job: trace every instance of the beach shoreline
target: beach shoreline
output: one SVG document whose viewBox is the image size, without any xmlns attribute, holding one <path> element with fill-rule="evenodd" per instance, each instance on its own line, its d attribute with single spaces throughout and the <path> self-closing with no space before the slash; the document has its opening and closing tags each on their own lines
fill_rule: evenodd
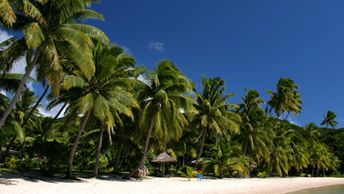
<svg viewBox="0 0 344 194">
<path fill-rule="evenodd" d="M 41 194 L 45 193 L 58 194 L 65 194 L 69 193 L 78 194 L 103 194 L 118 193 L 122 194 L 126 193 L 135 194 L 170 194 L 174 193 L 193 194 L 228 194 L 232 193 L 245 194 L 251 193 L 258 194 L 268 194 L 287 193 L 307 189 L 327 186 L 344 184 L 344 178 L 325 178 L 321 177 L 317 178 L 304 178 L 300 177 L 278 178 L 236 178 L 214 179 L 208 179 L 200 181 L 194 178 L 189 181 L 187 178 L 181 178 L 177 177 L 169 178 L 162 178 L 148 177 L 142 180 L 130 181 L 132 180 L 110 179 L 103 180 L 97 179 L 81 179 L 81 181 L 70 181 L 59 179 L 29 179 L 21 177 L 11 178 L 0 178 L 0 194 Z"/>
</svg>

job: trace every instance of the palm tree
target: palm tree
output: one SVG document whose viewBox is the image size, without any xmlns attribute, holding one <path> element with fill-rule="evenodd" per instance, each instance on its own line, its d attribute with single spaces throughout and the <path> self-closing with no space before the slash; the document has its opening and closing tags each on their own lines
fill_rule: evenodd
<svg viewBox="0 0 344 194">
<path fill-rule="evenodd" d="M 291 169 L 293 158 L 292 158 L 294 149 L 293 151 L 291 144 L 292 140 L 292 137 L 294 137 L 295 130 L 291 128 L 289 122 L 277 122 L 278 124 L 278 129 L 274 134 L 274 136 L 272 140 L 273 144 L 271 148 L 270 160 L 268 162 L 269 167 L 271 172 L 275 173 L 279 176 L 288 175 L 289 170 Z"/>
<path fill-rule="evenodd" d="M 310 162 L 312 169 L 312 176 L 315 176 L 315 169 L 317 170 L 316 175 L 316 176 L 320 176 L 319 175 L 320 170 L 325 170 L 334 169 L 338 166 L 340 161 L 339 160 L 333 153 L 331 153 L 327 145 L 322 143 L 317 143 L 310 145 L 309 149 L 310 157 Z"/>
<path fill-rule="evenodd" d="M 1 51 L 0 58 L 5 65 L 7 70 L 19 57 L 26 56 L 29 60 L 28 66 L 24 75 L 7 109 L 0 119 L 0 129 L 1 129 L 19 97 L 28 78 L 34 67 L 38 66 L 39 71 L 45 72 L 48 82 L 55 94 L 59 93 L 60 82 L 62 77 L 63 61 L 70 58 L 89 78 L 94 72 L 94 68 L 92 65 L 92 55 L 91 49 L 93 45 L 91 38 L 97 38 L 107 43 L 108 39 L 104 33 L 98 29 L 92 26 L 84 24 L 79 24 L 76 22 L 83 18 L 97 18 L 102 19 L 102 15 L 84 7 L 90 5 L 90 1 L 76 0 L 70 0 L 62 1 L 58 0 L 40 1 L 35 1 L 25 0 L 29 5 L 17 7 L 22 9 L 15 10 L 19 16 L 22 12 L 31 14 L 25 14 L 25 17 L 17 18 L 17 21 L 11 29 L 23 31 L 24 36 L 18 40 L 12 41 L 7 48 Z M 12 52 L 17 55 L 11 55 Z"/>
<path fill-rule="evenodd" d="M 292 138 L 292 142 L 291 144 L 293 151 L 293 159 L 292 164 L 298 173 L 304 169 L 306 169 L 310 164 L 310 155 L 309 148 L 311 145 L 319 143 L 318 137 L 319 138 L 320 137 L 320 133 L 317 127 L 314 123 L 310 123 L 304 127 L 294 126 L 295 127 L 294 134 Z"/>
<path fill-rule="evenodd" d="M 277 86 L 277 91 L 269 91 L 271 98 L 268 102 L 267 111 L 271 113 L 273 109 L 275 113 L 279 119 L 282 114 L 287 113 L 286 118 L 286 120 L 290 113 L 296 114 L 300 113 L 302 109 L 301 104 L 302 106 L 302 102 L 300 99 L 300 93 L 298 90 L 298 86 L 292 79 L 288 78 L 281 78 L 278 83 Z"/>
<path fill-rule="evenodd" d="M 270 147 L 272 143 L 271 139 L 271 134 L 273 134 L 271 127 L 267 127 L 266 123 L 269 123 L 263 109 L 259 106 L 264 102 L 260 97 L 259 93 L 255 90 L 249 90 L 243 98 L 243 102 L 240 106 L 239 110 L 242 120 L 242 124 L 240 129 L 239 140 L 242 145 L 244 154 L 252 157 L 257 162 L 261 157 L 268 159 L 270 152 Z"/>
<path fill-rule="evenodd" d="M 95 73 L 90 77 L 82 71 L 76 71 L 71 75 L 66 76 L 62 84 L 64 89 L 72 91 L 77 97 L 72 99 L 69 109 L 76 110 L 78 114 L 83 114 L 84 116 L 74 143 L 68 158 L 68 162 L 67 177 L 72 178 L 73 159 L 86 124 L 90 117 L 95 118 L 101 122 L 100 139 L 99 145 L 97 151 L 97 159 L 98 161 L 102 142 L 102 134 L 104 129 L 107 131 L 111 139 L 111 130 L 116 124 L 123 125 L 120 115 L 121 113 L 129 117 L 133 116 L 132 108 L 139 108 L 139 106 L 132 94 L 127 89 L 129 86 L 130 80 L 126 77 L 119 77 L 119 69 L 125 65 L 118 63 L 118 53 L 113 52 L 117 50 L 118 46 L 105 46 L 98 44 L 93 52 L 93 56 L 95 67 Z M 98 175 L 98 168 L 96 164 L 95 175 Z"/>
<path fill-rule="evenodd" d="M 147 84 L 142 84 L 137 97 L 142 100 L 142 110 L 139 116 L 138 126 L 142 134 L 145 134 L 146 138 L 142 157 L 137 168 L 130 173 L 129 178 L 141 169 L 143 169 L 147 154 L 151 137 L 155 138 L 162 146 L 172 140 L 178 140 L 182 135 L 183 130 L 188 124 L 183 112 L 188 112 L 192 106 L 192 98 L 186 95 L 192 91 L 195 85 L 170 61 L 165 60 L 158 63 L 158 65 L 155 71 L 147 76 L 145 82 Z"/>
<path fill-rule="evenodd" d="M 338 124 L 338 122 L 336 120 L 336 114 L 334 112 L 330 111 L 328 111 L 326 115 L 325 117 L 324 115 L 324 119 L 321 123 L 321 125 L 326 125 L 327 127 L 330 126 L 333 128 L 335 128 Z"/>
<path fill-rule="evenodd" d="M 34 105 L 33 105 L 36 99 L 36 95 L 35 97 L 33 92 L 27 89 L 23 92 L 23 94 L 19 99 L 16 104 L 16 107 L 10 116 L 9 122 L 7 122 L 5 126 L 6 130 L 15 130 L 15 135 L 12 136 L 9 142 L 6 147 L 5 151 L 2 155 L 1 153 L 0 161 L 4 161 L 8 154 L 10 149 L 12 148 L 15 143 L 16 140 L 18 140 L 22 143 L 23 143 L 25 135 L 25 131 L 29 130 L 30 128 L 34 123 L 35 122 L 33 118 L 27 119 L 26 121 L 24 120 L 25 116 L 28 112 L 32 110 L 35 117 L 39 116 L 39 112 L 36 108 L 33 110 L 33 109 Z M 24 126 L 23 124 L 24 122 L 28 123 Z"/>
<path fill-rule="evenodd" d="M 203 94 L 197 94 L 196 102 L 194 105 L 198 113 L 194 116 L 193 121 L 194 126 L 200 129 L 200 134 L 201 142 L 198 154 L 197 160 L 199 160 L 202 154 L 205 141 L 206 137 L 218 134 L 222 134 L 227 138 L 230 132 L 235 133 L 239 132 L 241 119 L 239 115 L 229 109 L 235 107 L 232 105 L 227 103 L 228 98 L 232 95 L 225 95 L 224 80 L 217 77 L 208 79 L 204 77 L 202 78 L 203 90 Z"/>
<path fill-rule="evenodd" d="M 303 169 L 307 168 L 310 163 L 310 155 L 308 150 L 308 146 L 307 142 L 304 142 L 300 143 L 294 143 L 292 147 L 293 149 L 293 165 L 297 171 L 298 172 Z"/>
<path fill-rule="evenodd" d="M 223 178 L 223 176 L 232 172 L 239 174 L 242 176 L 246 176 L 249 174 L 249 170 L 251 159 L 243 154 L 241 150 L 241 145 L 236 144 L 232 141 L 227 141 L 223 138 L 219 138 L 218 141 L 212 149 L 213 157 L 204 161 L 203 166 L 204 169 L 208 170 L 212 169 L 214 172 L 214 174 L 220 178 Z"/>
</svg>

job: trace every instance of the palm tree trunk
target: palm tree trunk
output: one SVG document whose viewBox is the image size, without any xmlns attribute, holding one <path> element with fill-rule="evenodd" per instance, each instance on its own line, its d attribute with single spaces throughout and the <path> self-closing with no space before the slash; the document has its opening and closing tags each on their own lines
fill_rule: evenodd
<svg viewBox="0 0 344 194">
<path fill-rule="evenodd" d="M 219 172 L 220 170 L 219 178 L 222 179 L 223 177 L 223 172 L 222 167 L 223 166 L 219 165 Z"/>
<path fill-rule="evenodd" d="M 94 172 L 94 177 L 98 177 L 99 169 L 99 159 L 102 146 L 103 136 L 104 127 L 102 124 L 100 131 L 99 138 L 99 142 L 96 153 L 96 162 Z"/>
<path fill-rule="evenodd" d="M 33 113 L 39 105 L 45 96 L 48 91 L 49 87 L 49 85 L 46 85 L 46 86 L 43 92 L 38 100 L 32 108 L 31 110 L 24 119 L 22 126 L 24 126 L 29 118 L 31 117 Z"/>
<path fill-rule="evenodd" d="M 114 168 L 114 172 L 117 173 L 119 169 L 122 157 L 123 147 L 124 149 L 124 144 L 121 140 L 116 156 L 116 159 Z"/>
<path fill-rule="evenodd" d="M 200 147 L 198 156 L 196 162 L 196 164 L 201 157 L 203 151 L 206 135 L 206 130 L 204 130 L 201 143 L 201 147 Z"/>
<path fill-rule="evenodd" d="M 85 127 L 90 116 L 91 110 L 89 110 L 84 117 L 79 129 L 79 131 L 76 138 L 72 148 L 69 155 L 68 159 L 67 168 L 66 178 L 74 178 L 73 173 L 72 175 L 73 166 L 73 162 L 74 158 L 78 145 L 79 144 L 81 135 Z"/>
<path fill-rule="evenodd" d="M 54 120 L 56 120 L 65 108 L 67 106 L 67 102 L 65 102 L 56 115 L 55 114 Z"/>
<path fill-rule="evenodd" d="M 21 126 L 25 126 L 25 125 L 28 120 L 32 115 L 34 111 L 38 106 L 46 94 L 49 88 L 48 84 L 45 88 L 44 92 L 42 94 L 39 99 L 36 103 L 32 108 L 31 110 L 24 119 L 23 124 L 22 122 Z M 8 145 L 6 148 L 5 152 L 0 156 L 0 162 L 5 160 L 9 152 L 9 151 L 12 147 L 16 138 L 16 136 L 13 136 Z"/>
<path fill-rule="evenodd" d="M 16 92 L 11 101 L 8 107 L 2 116 L 0 120 L 0 132 L 6 120 L 9 115 L 14 107 L 15 107 L 17 101 L 21 95 L 22 92 L 24 88 L 25 84 L 29 77 L 38 60 L 39 56 L 40 56 L 40 52 L 37 50 L 34 57 L 26 71 L 18 87 Z"/>
<path fill-rule="evenodd" d="M 149 144 L 149 143 L 153 129 L 154 125 L 154 123 L 155 122 L 151 121 L 149 131 L 148 129 L 148 133 L 146 137 L 145 145 L 144 149 L 144 153 L 137 168 L 129 174 L 129 177 L 132 177 L 139 169 L 143 169 L 144 167 L 145 162 L 148 150 Z"/>
<path fill-rule="evenodd" d="M 247 143 L 246 141 L 244 148 L 244 155 L 247 156 L 247 155 L 248 141 Z"/>
<path fill-rule="evenodd" d="M 51 127 L 54 122 L 56 122 L 56 121 L 58 117 L 61 113 L 63 109 L 64 109 L 67 104 L 66 102 L 60 109 L 56 115 L 55 116 L 53 120 L 49 122 L 48 123 L 46 127 L 48 129 Z M 59 132 L 61 128 L 62 129 L 65 128 L 65 125 L 66 127 L 70 119 L 70 117 L 68 117 L 64 123 L 62 127 L 60 127 Z"/>
</svg>

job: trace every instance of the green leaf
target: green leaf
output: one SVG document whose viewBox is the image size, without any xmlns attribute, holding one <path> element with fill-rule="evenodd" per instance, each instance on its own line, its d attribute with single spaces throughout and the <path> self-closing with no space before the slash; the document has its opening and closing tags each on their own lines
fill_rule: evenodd
<svg viewBox="0 0 344 194">
<path fill-rule="evenodd" d="M 26 45 L 30 48 L 38 48 L 45 39 L 45 38 L 41 29 L 38 23 L 34 22 L 26 26 L 24 30 L 24 36 L 26 41 Z"/>
<path fill-rule="evenodd" d="M 9 4 L 9 0 L 0 0 L 0 17 L 2 18 L 6 25 L 11 26 L 15 23 L 16 19 L 16 16 L 12 8 L 10 2 Z"/>
<path fill-rule="evenodd" d="M 64 79 L 63 84 L 62 82 L 62 87 L 67 90 L 71 89 L 72 88 L 81 88 L 89 86 L 89 85 L 85 80 L 80 77 L 72 75 L 68 76 L 67 75 Z"/>
</svg>

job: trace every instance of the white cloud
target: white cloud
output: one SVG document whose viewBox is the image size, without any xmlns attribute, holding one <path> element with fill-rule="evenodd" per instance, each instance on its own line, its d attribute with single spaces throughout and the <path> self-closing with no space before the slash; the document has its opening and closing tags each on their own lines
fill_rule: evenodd
<svg viewBox="0 0 344 194">
<path fill-rule="evenodd" d="M 151 41 L 150 43 L 149 41 L 148 47 L 149 49 L 155 51 L 162 52 L 166 50 L 165 48 L 165 44 L 163 42 Z"/>
<path fill-rule="evenodd" d="M 153 85 L 152 84 L 151 80 L 147 78 L 147 76 L 143 74 L 140 74 L 137 78 L 138 80 L 143 82 L 149 86 Z"/>
<path fill-rule="evenodd" d="M 55 116 L 61 108 L 62 108 L 63 104 L 60 104 L 56 106 L 50 110 L 47 110 L 46 107 L 47 106 L 41 107 L 38 108 L 39 112 L 45 116 L 54 117 L 55 117 Z M 66 106 L 61 113 L 58 118 L 59 118 L 63 117 L 67 107 L 69 106 Z"/>
<path fill-rule="evenodd" d="M 25 73 L 25 69 L 27 65 L 27 63 L 25 57 L 21 57 L 20 59 L 15 62 L 11 70 L 10 69 L 10 73 L 16 73 L 23 74 Z M 37 78 L 36 68 L 34 68 L 30 75 L 30 77 L 36 80 Z M 33 90 L 33 83 L 32 81 L 28 81 L 26 84 L 27 87 L 31 90 Z"/>
<path fill-rule="evenodd" d="M 10 38 L 11 37 L 13 36 L 11 35 L 7 32 L 3 30 L 0 29 L 0 42 L 2 42 Z"/>
<path fill-rule="evenodd" d="M 25 69 L 27 65 L 27 63 L 25 57 L 22 57 L 14 63 L 12 69 L 11 68 L 10 73 L 18 73 L 23 74 L 25 73 Z M 0 43 L 12 37 L 12 35 L 5 31 L 0 29 Z M 36 69 L 37 68 L 35 68 L 30 75 L 31 78 L 35 79 L 37 78 Z M 33 90 L 32 82 L 28 82 L 27 85 L 28 88 L 32 90 Z"/>
<path fill-rule="evenodd" d="M 301 126 L 301 124 L 297 119 L 297 118 L 291 115 L 289 115 L 289 117 L 287 119 L 289 122 L 295 125 Z"/>
</svg>

